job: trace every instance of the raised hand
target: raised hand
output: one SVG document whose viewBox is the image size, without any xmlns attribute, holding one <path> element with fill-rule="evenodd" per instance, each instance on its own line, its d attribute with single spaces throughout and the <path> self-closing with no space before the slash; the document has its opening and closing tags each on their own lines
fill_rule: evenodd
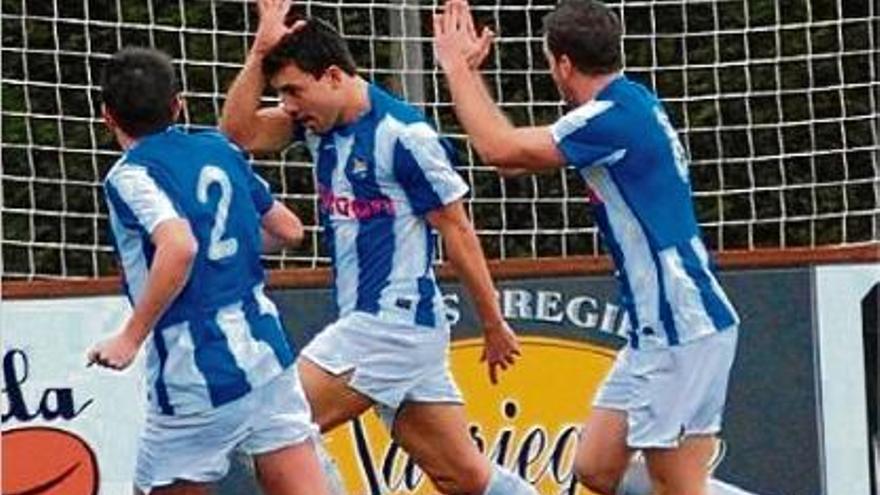
<svg viewBox="0 0 880 495">
<path fill-rule="evenodd" d="M 261 53 L 265 53 L 272 49 L 282 38 L 288 34 L 299 30 L 306 24 L 306 20 L 299 20 L 289 26 L 284 22 L 292 4 L 292 0 L 258 0 L 259 22 L 254 41 L 253 49 Z"/>
<path fill-rule="evenodd" d="M 450 0 L 444 5 L 442 14 L 435 14 L 433 20 L 435 58 L 444 70 L 449 70 L 462 65 L 474 70 L 481 66 L 491 49 L 491 45 L 494 38 L 494 31 L 484 26 L 478 36 L 475 27 L 468 3 L 464 0 Z"/>
</svg>

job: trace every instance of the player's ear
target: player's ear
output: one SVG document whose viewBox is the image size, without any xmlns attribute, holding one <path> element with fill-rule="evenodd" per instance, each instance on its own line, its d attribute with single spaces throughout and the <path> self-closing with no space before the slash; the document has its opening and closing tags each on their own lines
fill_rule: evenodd
<svg viewBox="0 0 880 495">
<path fill-rule="evenodd" d="M 177 121 L 185 103 L 182 94 L 178 93 L 173 99 L 171 103 L 171 109 L 172 123 Z"/>
<path fill-rule="evenodd" d="M 330 65 L 326 70 L 324 74 L 328 78 L 333 89 L 338 89 L 342 83 L 345 75 L 345 73 L 342 69 L 335 65 Z"/>
<path fill-rule="evenodd" d="M 105 103 L 101 103 L 101 114 L 105 125 L 112 131 L 119 127 L 112 113 Z"/>
<path fill-rule="evenodd" d="M 565 80 L 569 78 L 572 74 L 574 67 L 570 59 L 567 54 L 561 54 L 556 61 L 558 72 L 562 79 Z"/>
</svg>

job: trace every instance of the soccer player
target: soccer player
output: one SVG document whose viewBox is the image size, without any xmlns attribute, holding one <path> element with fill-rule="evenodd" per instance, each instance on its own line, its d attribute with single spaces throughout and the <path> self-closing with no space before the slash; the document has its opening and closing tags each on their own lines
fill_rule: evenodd
<svg viewBox="0 0 880 495">
<path fill-rule="evenodd" d="M 624 474 L 636 449 L 643 451 L 655 494 L 701 495 L 707 492 L 707 464 L 716 443 L 737 339 L 738 317 L 712 271 L 695 217 L 688 175 L 688 159 L 664 109 L 653 93 L 621 74 L 621 25 L 611 10 L 594 0 L 565 0 L 544 18 L 544 50 L 553 78 L 564 100 L 574 108 L 550 126 L 515 128 L 494 103 L 477 69 L 489 50 L 493 34 L 487 29 L 477 34 L 466 1 L 451 0 L 434 19 L 435 51 L 447 78 L 456 113 L 481 159 L 503 171 L 538 172 L 572 166 L 586 182 L 595 217 L 617 268 L 616 274 L 631 327 L 628 346 L 620 352 L 614 367 L 596 396 L 593 410 L 585 425 L 576 458 L 576 470 L 583 484 L 600 494 L 632 493 Z"/>
<path fill-rule="evenodd" d="M 261 250 L 300 243 L 303 235 L 299 218 L 270 195 L 265 184 L 255 175 L 239 149 L 215 129 L 191 134 L 173 125 L 182 106 L 170 58 L 155 50 L 128 48 L 114 55 L 105 67 L 102 79 L 103 118 L 125 153 L 107 174 L 104 184 L 113 236 L 124 274 L 124 286 L 134 310 L 119 333 L 88 350 L 88 362 L 117 370 L 128 367 L 141 347 L 145 348 L 149 405 L 137 455 L 135 487 L 141 493 L 202 494 L 227 473 L 233 449 L 253 455 L 257 476 L 266 494 L 329 494 L 312 442 L 318 436 L 276 308 L 264 293 L 264 273 L 260 261 Z"/>
<path fill-rule="evenodd" d="M 448 257 L 475 301 L 485 337 L 484 355 L 492 382 L 500 371 L 513 363 L 519 351 L 516 339 L 502 316 L 479 241 L 461 203 L 468 188 L 453 168 L 451 152 L 419 111 L 359 77 L 346 43 L 332 27 L 318 19 L 300 20 L 290 26 L 284 24 L 290 1 L 261 0 L 258 31 L 243 68 L 229 91 L 220 126 L 240 145 L 252 151 L 280 150 L 294 140 L 304 140 L 313 155 L 325 244 L 332 259 L 338 319 L 318 334 L 302 351 L 298 365 L 314 416 L 322 431 L 328 431 L 374 406 L 393 436 L 443 493 L 508 495 L 535 494 L 533 486 L 488 461 L 469 436 L 460 394 L 449 372 L 447 356 L 450 331 L 433 269 L 435 229 L 442 235 Z M 260 108 L 259 98 L 268 82 L 281 96 L 281 106 Z"/>
</svg>

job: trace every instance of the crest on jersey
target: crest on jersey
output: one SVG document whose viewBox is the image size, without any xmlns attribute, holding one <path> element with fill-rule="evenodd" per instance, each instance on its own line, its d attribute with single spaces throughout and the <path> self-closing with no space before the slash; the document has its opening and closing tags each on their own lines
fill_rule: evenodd
<svg viewBox="0 0 880 495">
<path fill-rule="evenodd" d="M 351 169 L 351 173 L 359 178 L 362 178 L 366 176 L 369 170 L 367 162 L 359 157 L 354 157 Z"/>
</svg>

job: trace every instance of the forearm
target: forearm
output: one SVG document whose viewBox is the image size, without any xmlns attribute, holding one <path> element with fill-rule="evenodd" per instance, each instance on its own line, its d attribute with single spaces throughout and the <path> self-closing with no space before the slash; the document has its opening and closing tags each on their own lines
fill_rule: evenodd
<svg viewBox="0 0 880 495">
<path fill-rule="evenodd" d="M 500 150 L 514 141 L 515 128 L 494 102 L 482 77 L 478 71 L 470 68 L 463 64 L 457 64 L 448 68 L 444 68 L 457 117 L 467 133 L 471 143 L 483 161 L 491 164 L 505 166 L 497 160 Z"/>
<path fill-rule="evenodd" d="M 164 313 L 186 284 L 194 261 L 195 251 L 177 246 L 159 246 L 154 254 L 153 263 L 149 271 L 143 293 L 134 306 L 133 312 L 123 331 L 131 339 L 139 345 L 144 341 Z"/>
<path fill-rule="evenodd" d="M 503 323 L 503 318 L 497 298 L 495 288 L 478 238 L 473 229 L 466 225 L 461 225 L 446 231 L 443 235 L 448 259 L 473 300 L 477 313 L 484 328 L 493 327 Z"/>
<path fill-rule="evenodd" d="M 220 126 L 222 130 L 235 140 L 239 142 L 248 142 L 251 129 L 255 129 L 261 104 L 260 98 L 265 87 L 266 81 L 261 68 L 263 53 L 259 47 L 254 46 L 246 58 L 244 66 L 233 82 L 228 92 L 222 111 Z"/>
</svg>

